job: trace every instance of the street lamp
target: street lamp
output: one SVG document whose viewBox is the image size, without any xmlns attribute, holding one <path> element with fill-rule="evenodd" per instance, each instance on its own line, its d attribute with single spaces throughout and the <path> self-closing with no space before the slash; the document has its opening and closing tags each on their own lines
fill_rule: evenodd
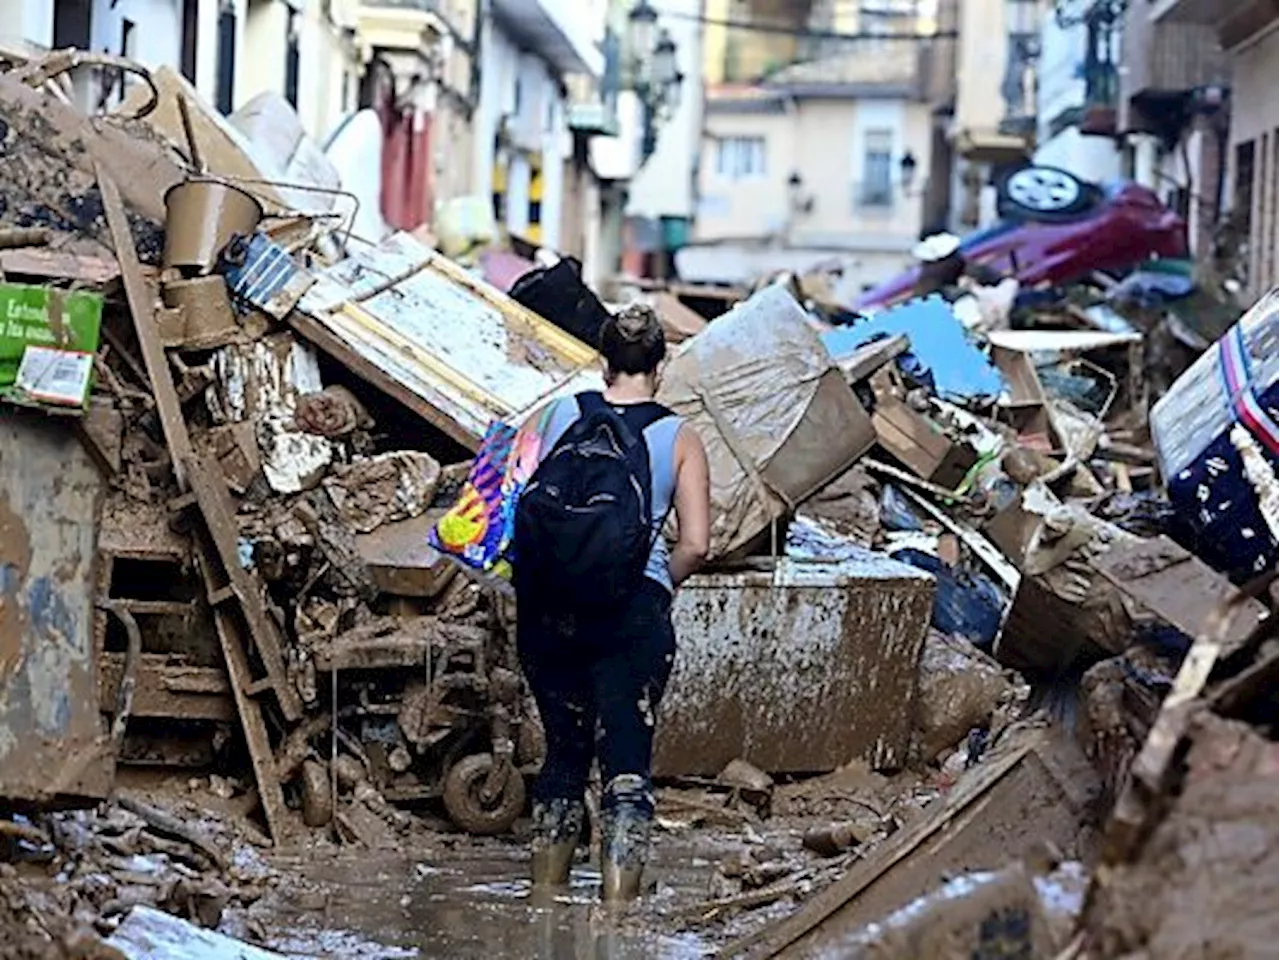
<svg viewBox="0 0 1280 960">
<path fill-rule="evenodd" d="M 658 18 L 657 10 L 645 0 L 640 0 L 629 13 L 631 53 L 637 67 L 644 64 L 653 45 L 653 35 Z"/>
<path fill-rule="evenodd" d="M 678 68 L 677 45 L 667 30 L 661 29 L 654 43 L 654 33 L 657 28 L 658 12 L 647 0 L 639 0 L 628 15 L 629 29 L 628 44 L 628 84 L 638 97 L 644 110 L 644 124 L 641 150 L 642 162 L 650 157 L 656 148 L 657 126 L 668 118 L 678 102 L 683 77 Z"/>
<path fill-rule="evenodd" d="M 678 71 L 678 66 L 676 58 L 676 44 L 668 31 L 664 29 L 660 32 L 658 41 L 654 49 L 652 65 L 652 81 L 660 88 L 665 88 L 676 82 Z"/>
<path fill-rule="evenodd" d="M 899 165 L 901 185 L 904 192 L 909 192 L 914 179 L 918 164 L 916 159 L 911 151 L 907 150 L 903 155 L 900 161 Z"/>
</svg>

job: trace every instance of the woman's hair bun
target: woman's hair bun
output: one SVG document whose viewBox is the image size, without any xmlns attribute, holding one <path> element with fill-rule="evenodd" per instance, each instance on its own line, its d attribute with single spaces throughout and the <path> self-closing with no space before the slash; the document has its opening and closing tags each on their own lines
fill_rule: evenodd
<svg viewBox="0 0 1280 960">
<path fill-rule="evenodd" d="M 620 310 L 615 317 L 616 328 L 621 338 L 628 343 L 639 343 L 653 337 L 660 324 L 654 310 L 645 303 L 633 303 Z"/>
</svg>

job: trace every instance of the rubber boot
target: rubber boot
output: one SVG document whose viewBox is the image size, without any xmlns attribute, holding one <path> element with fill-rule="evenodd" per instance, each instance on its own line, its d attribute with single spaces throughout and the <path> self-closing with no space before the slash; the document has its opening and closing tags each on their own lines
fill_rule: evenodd
<svg viewBox="0 0 1280 960">
<path fill-rule="evenodd" d="M 623 904 L 636 898 L 639 894 L 649 850 L 652 810 L 652 801 L 646 802 L 647 793 L 640 778 L 620 777 L 606 789 L 607 805 L 602 812 L 601 858 L 602 900 L 609 904 Z"/>
<path fill-rule="evenodd" d="M 532 811 L 533 829 L 531 868 L 533 886 L 538 887 L 562 887 L 568 884 L 576 848 L 584 826 L 586 812 L 584 802 L 562 799 L 535 803 Z"/>
</svg>

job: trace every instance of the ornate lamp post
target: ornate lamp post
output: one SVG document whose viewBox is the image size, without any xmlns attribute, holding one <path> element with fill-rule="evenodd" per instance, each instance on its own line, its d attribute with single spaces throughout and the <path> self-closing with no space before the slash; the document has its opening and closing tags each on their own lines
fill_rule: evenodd
<svg viewBox="0 0 1280 960">
<path fill-rule="evenodd" d="M 678 68 L 676 44 L 667 29 L 657 29 L 658 13 L 648 0 L 639 0 L 628 15 L 629 27 L 625 76 L 625 85 L 637 94 L 644 111 L 641 161 L 647 160 L 655 151 L 658 126 L 669 118 L 678 104 L 683 75 Z"/>
</svg>

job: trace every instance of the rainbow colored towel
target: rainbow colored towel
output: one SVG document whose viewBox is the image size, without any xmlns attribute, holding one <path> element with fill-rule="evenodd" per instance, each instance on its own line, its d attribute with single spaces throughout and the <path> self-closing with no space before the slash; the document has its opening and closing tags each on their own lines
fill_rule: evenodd
<svg viewBox="0 0 1280 960">
<path fill-rule="evenodd" d="M 487 429 L 464 486 L 456 502 L 429 532 L 428 540 L 434 548 L 483 571 L 510 578 L 513 559 L 511 552 L 516 508 L 523 489 L 540 463 L 544 431 L 550 412 L 549 408 L 539 416 L 530 418 L 519 430 L 501 421 L 493 421 Z"/>
</svg>

